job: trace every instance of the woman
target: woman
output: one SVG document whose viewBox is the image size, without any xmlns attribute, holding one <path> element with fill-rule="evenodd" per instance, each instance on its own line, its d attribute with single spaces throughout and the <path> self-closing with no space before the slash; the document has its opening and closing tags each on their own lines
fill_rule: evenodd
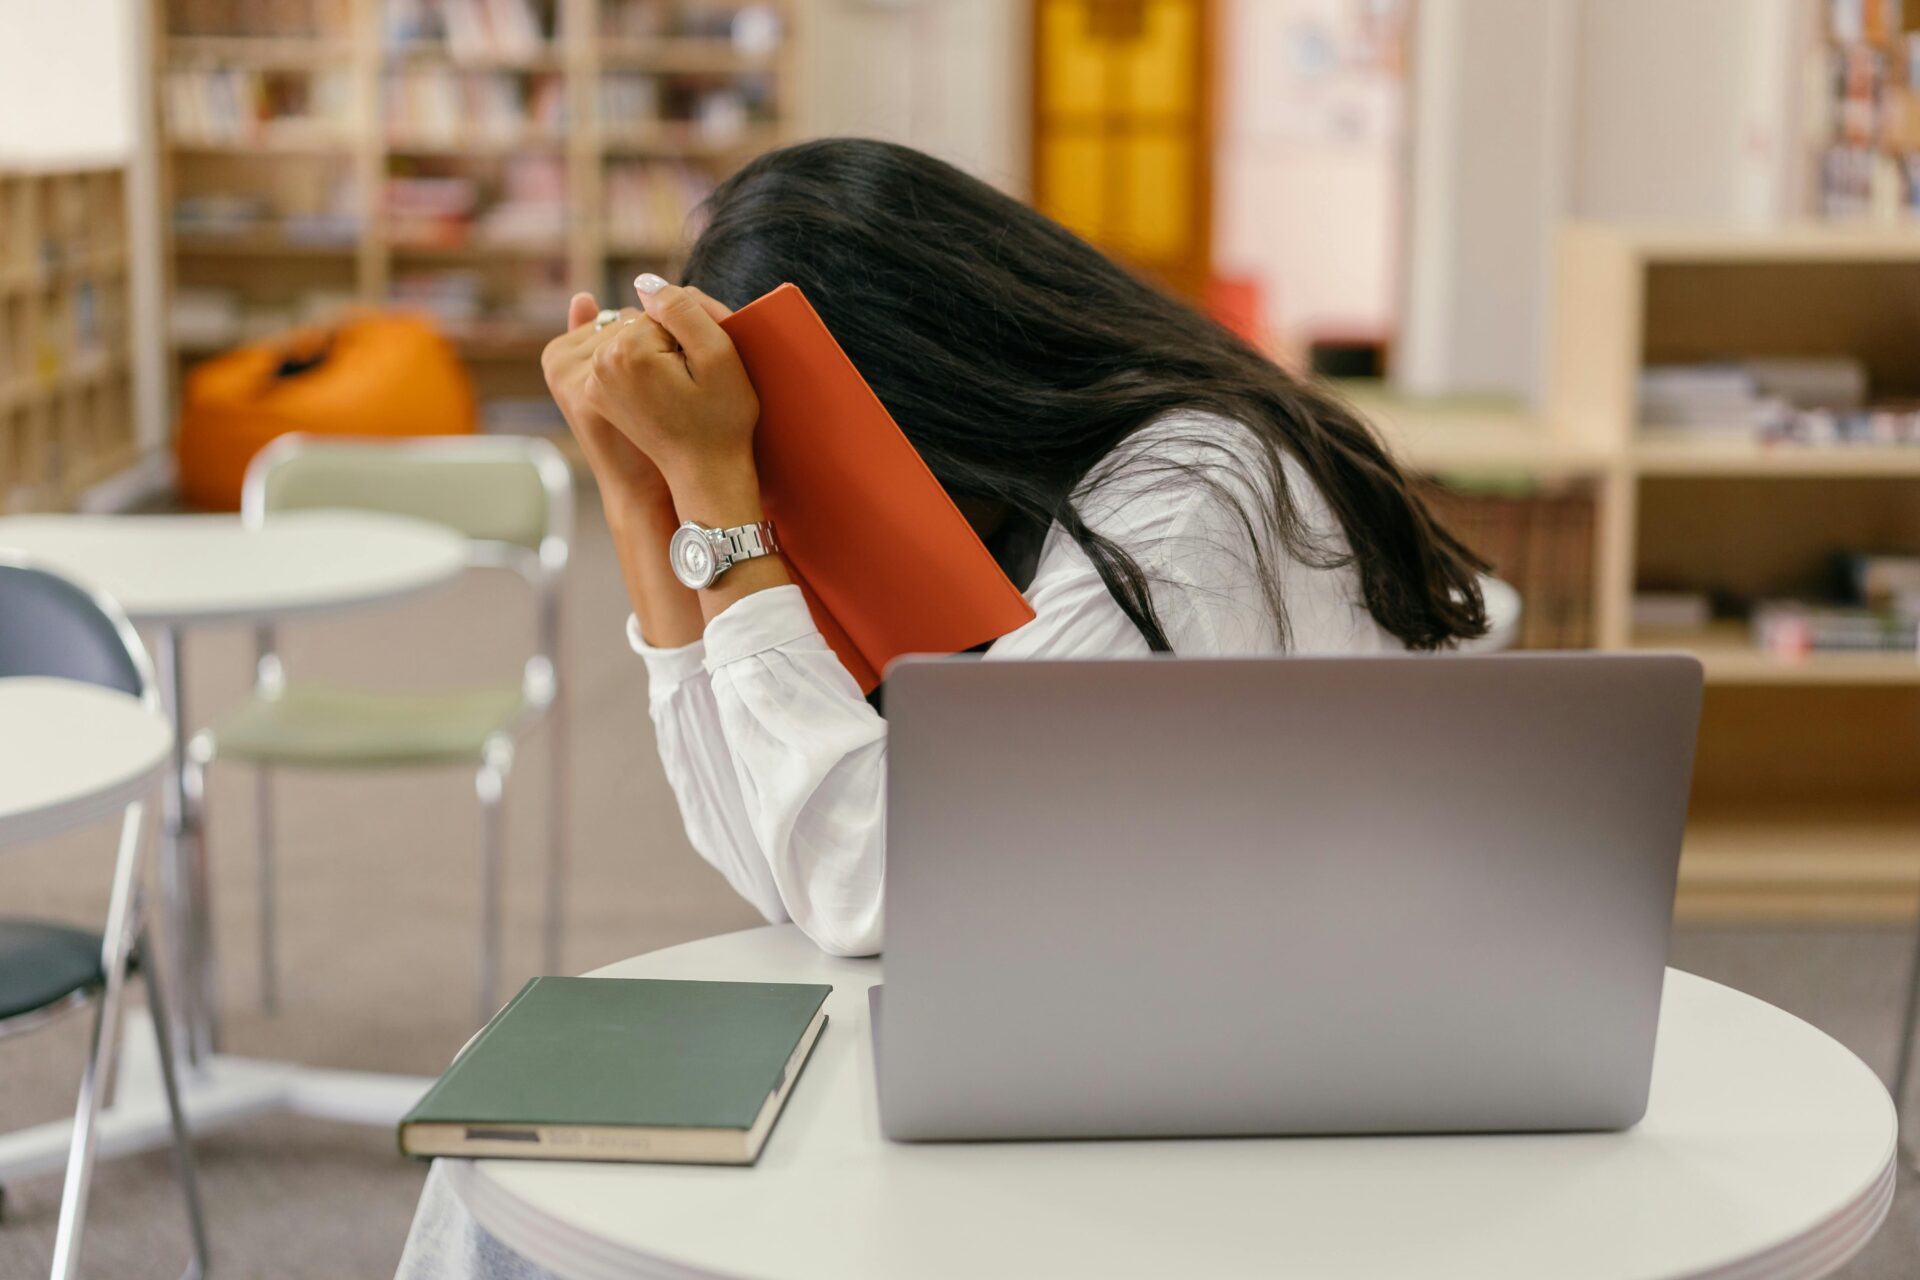
<svg viewBox="0 0 1920 1280">
<path fill-rule="evenodd" d="M 831 139 L 760 157 L 715 191 L 682 288 L 648 275 L 636 281 L 641 307 L 611 316 L 582 294 L 542 360 L 549 384 L 596 473 L 633 609 L 628 638 L 646 662 L 661 754 L 695 848 L 770 920 L 792 919 L 823 949 L 844 955 L 881 949 L 886 726 L 822 638 L 777 556 L 744 560 L 698 591 L 681 584 L 669 566 L 669 541 L 683 520 L 718 529 L 763 520 L 750 443 L 758 404 L 718 319 L 787 280 L 798 285 L 1035 610 L 1035 620 L 986 649 L 991 658 L 1439 649 L 1486 630 L 1473 556 L 1440 527 L 1365 425 L 1324 391 L 1292 378 L 1218 326 L 1143 284 L 1056 224 L 947 165 L 902 147 Z M 436 1172 L 426 1187 L 400 1276 L 544 1276 L 479 1229 Z"/>
<path fill-rule="evenodd" d="M 952 167 L 898 145 L 836 138 L 762 156 L 716 190 L 681 288 L 647 275 L 636 282 L 642 308 L 595 325 L 592 298 L 575 298 L 571 329 L 546 351 L 546 378 L 598 476 L 635 615 L 629 636 L 648 666 L 660 750 L 694 845 L 770 920 L 793 919 L 820 947 L 837 954 L 870 954 L 881 947 L 886 726 L 827 647 L 777 556 L 742 562 L 696 592 L 669 571 L 668 540 L 684 520 L 719 529 L 763 520 L 751 446 L 757 402 L 718 318 L 787 280 L 799 285 L 925 460 L 1032 603 L 1036 620 L 986 649 L 987 658 L 1437 649 L 1480 634 L 1486 626 L 1471 554 L 1433 520 L 1410 482 L 1359 418 L 1321 389 L 1293 378 L 1220 327 L 1141 282 L 1055 223 Z"/>
</svg>

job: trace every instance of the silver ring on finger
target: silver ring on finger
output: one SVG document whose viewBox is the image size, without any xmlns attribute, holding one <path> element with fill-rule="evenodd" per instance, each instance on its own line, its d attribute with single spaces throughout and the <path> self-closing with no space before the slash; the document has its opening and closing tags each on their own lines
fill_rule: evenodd
<svg viewBox="0 0 1920 1280">
<path fill-rule="evenodd" d="M 592 327 L 597 331 L 602 330 L 620 318 L 620 311 L 613 309 L 604 309 L 597 313 Z"/>
</svg>

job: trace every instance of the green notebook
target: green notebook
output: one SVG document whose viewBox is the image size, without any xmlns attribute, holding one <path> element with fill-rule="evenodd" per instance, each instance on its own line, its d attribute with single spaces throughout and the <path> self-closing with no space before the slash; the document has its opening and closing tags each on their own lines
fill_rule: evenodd
<svg viewBox="0 0 1920 1280">
<path fill-rule="evenodd" d="M 753 1164 L 827 1019 L 823 1004 L 832 987 L 821 985 L 543 977 L 533 979 L 494 1017 L 399 1125 L 399 1144 L 407 1156 Z"/>
</svg>

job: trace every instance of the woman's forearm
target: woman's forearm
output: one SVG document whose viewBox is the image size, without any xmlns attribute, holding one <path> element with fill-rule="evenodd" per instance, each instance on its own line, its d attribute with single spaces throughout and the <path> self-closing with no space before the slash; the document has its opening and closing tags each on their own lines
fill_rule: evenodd
<svg viewBox="0 0 1920 1280">
<path fill-rule="evenodd" d="M 671 571 L 668 546 L 679 521 L 664 490 L 656 501 L 627 501 L 614 494 L 606 498 L 606 515 L 621 572 L 642 636 L 648 644 L 661 648 L 678 648 L 701 639 L 706 620 L 697 594 L 679 582 Z"/>
</svg>

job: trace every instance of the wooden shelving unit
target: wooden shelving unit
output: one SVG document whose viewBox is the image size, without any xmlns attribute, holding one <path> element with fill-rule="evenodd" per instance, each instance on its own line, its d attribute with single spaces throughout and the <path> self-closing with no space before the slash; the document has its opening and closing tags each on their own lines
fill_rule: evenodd
<svg viewBox="0 0 1920 1280">
<path fill-rule="evenodd" d="M 1666 437 L 1638 421 L 1638 377 L 1645 364 L 1768 356 L 1848 356 L 1865 363 L 1877 397 L 1920 396 L 1920 229 L 1826 225 L 1742 234 L 1571 226 L 1560 236 L 1549 396 L 1539 448 L 1545 458 L 1577 458 L 1596 484 L 1594 611 L 1601 648 L 1685 648 L 1701 657 L 1709 685 L 1696 768 L 1693 814 L 1682 870 L 1682 913 L 1715 918 L 1880 919 L 1909 916 L 1920 899 L 1920 659 L 1910 653 L 1772 655 L 1754 648 L 1742 623 L 1717 623 L 1701 634 L 1634 633 L 1630 613 L 1636 589 L 1682 587 L 1751 597 L 1813 593 L 1839 549 L 1920 555 L 1920 447 L 1774 444 Z"/>
<path fill-rule="evenodd" d="M 156 3 L 170 296 L 238 313 L 226 334 L 197 323 L 172 341 L 176 384 L 187 365 L 234 343 L 326 318 L 348 305 L 439 301 L 443 326 L 459 347 L 486 405 L 517 402 L 516 430 L 545 395 L 536 360 L 540 347 L 561 325 L 568 295 L 583 288 L 612 303 L 631 302 L 631 279 L 643 269 L 671 274 L 686 248 L 684 219 L 653 216 L 642 235 L 631 233 L 629 210 L 609 207 L 637 182 L 671 183 L 689 212 L 698 194 L 751 156 L 794 137 L 796 38 L 792 3 L 761 0 L 526 0 L 540 39 L 475 46 L 401 30 L 392 0 L 292 0 L 273 8 L 274 30 L 245 29 L 254 8 L 211 0 L 151 0 Z M 391 183 L 408 178 L 473 180 L 481 203 L 466 233 L 415 239 L 392 218 Z M 513 183 L 540 179 L 543 164 L 556 171 L 562 211 L 551 234 L 489 235 L 481 223 Z M 174 98 L 228 74 L 289 117 L 194 129 Z M 391 108 L 409 76 L 425 77 L 436 92 L 552 108 L 516 129 L 463 109 L 424 122 Z M 257 217 L 181 220 L 195 197 L 247 202 Z M 447 0 L 498 8 L 521 0 Z M 751 10 L 751 31 L 732 19 Z"/>
<path fill-rule="evenodd" d="M 87 488 L 131 464 L 137 455 L 132 407 L 128 313 L 126 177 L 123 168 L 12 164 L 0 158 L 0 512 L 64 508 Z"/>
</svg>

